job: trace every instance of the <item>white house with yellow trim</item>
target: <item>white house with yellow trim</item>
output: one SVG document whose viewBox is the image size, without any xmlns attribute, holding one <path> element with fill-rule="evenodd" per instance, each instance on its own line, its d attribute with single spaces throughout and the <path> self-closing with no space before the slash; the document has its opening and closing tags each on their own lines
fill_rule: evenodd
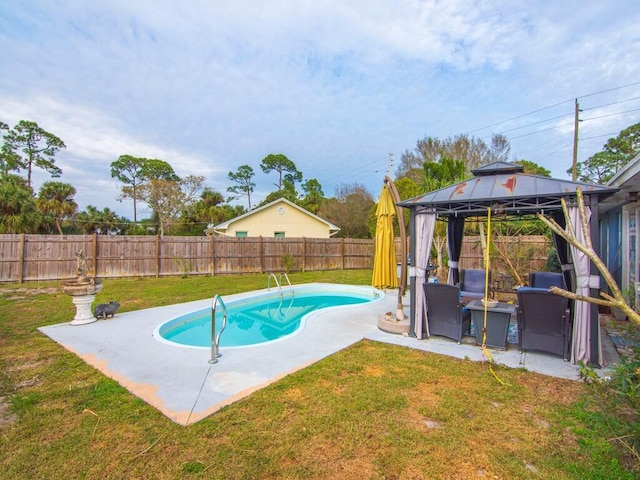
<svg viewBox="0 0 640 480">
<path fill-rule="evenodd" d="M 270 203 L 208 229 L 205 233 L 234 237 L 288 237 L 329 238 L 337 233 L 340 228 L 284 198 L 280 198 Z"/>
</svg>

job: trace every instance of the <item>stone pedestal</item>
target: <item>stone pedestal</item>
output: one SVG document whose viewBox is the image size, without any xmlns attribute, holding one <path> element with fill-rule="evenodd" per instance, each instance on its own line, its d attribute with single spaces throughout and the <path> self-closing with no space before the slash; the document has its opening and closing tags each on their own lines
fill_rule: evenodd
<svg viewBox="0 0 640 480">
<path fill-rule="evenodd" d="M 95 294 L 89 294 L 87 295 L 72 296 L 72 301 L 76 307 L 76 314 L 70 325 L 82 325 L 94 322 L 98 319 L 92 315 L 91 306 L 95 298 Z"/>
<path fill-rule="evenodd" d="M 92 315 L 91 306 L 95 298 L 95 294 L 101 291 L 103 286 L 100 280 L 92 279 L 86 280 L 80 280 L 76 279 L 63 282 L 63 291 L 72 297 L 72 301 L 76 307 L 76 314 L 70 325 L 82 325 L 94 322 L 98 320 Z"/>
</svg>

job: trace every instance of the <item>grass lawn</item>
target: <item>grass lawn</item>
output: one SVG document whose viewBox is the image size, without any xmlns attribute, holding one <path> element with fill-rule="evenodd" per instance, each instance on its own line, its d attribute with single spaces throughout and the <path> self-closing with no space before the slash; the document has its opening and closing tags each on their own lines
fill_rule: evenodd
<svg viewBox="0 0 640 480">
<path fill-rule="evenodd" d="M 621 458 L 602 433 L 592 426 L 590 414 L 581 404 L 586 387 L 581 383 L 498 366 L 493 369 L 507 385 L 499 385 L 485 365 L 365 340 L 288 376 L 187 428 L 176 424 L 36 330 L 40 326 L 71 321 L 76 311 L 69 297 L 60 290 L 60 282 L 18 284 L 0 284 L 0 479 L 148 478 L 153 479 L 200 478 L 239 479 L 478 479 L 632 479 L 636 476 L 623 468 Z M 267 275 L 107 280 L 95 303 L 120 300 L 121 312 L 265 288 Z M 371 270 L 291 273 L 291 283 L 325 282 L 369 285 Z"/>
</svg>

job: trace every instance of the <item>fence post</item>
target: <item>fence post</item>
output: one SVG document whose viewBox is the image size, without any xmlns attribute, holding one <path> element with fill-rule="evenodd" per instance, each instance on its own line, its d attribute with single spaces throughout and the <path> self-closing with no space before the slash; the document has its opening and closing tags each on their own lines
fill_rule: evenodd
<svg viewBox="0 0 640 480">
<path fill-rule="evenodd" d="M 341 263 L 341 270 L 344 270 L 345 260 L 345 256 L 344 237 L 341 237 L 340 247 Z"/>
<path fill-rule="evenodd" d="M 155 246 L 156 254 L 155 277 L 157 278 L 159 277 L 160 269 L 160 235 L 156 233 Z"/>
<path fill-rule="evenodd" d="M 302 243 L 303 241 L 302 248 L 302 272 L 306 272 L 306 258 L 307 246 L 307 242 L 306 237 L 302 237 Z"/>
<path fill-rule="evenodd" d="M 210 271 L 212 276 L 215 276 L 215 249 L 214 234 L 213 234 L 211 235 L 210 236 L 210 244 L 211 256 Z"/>
<path fill-rule="evenodd" d="M 264 247 L 263 238 L 261 234 L 259 237 L 259 260 L 260 274 L 264 273 L 264 251 L 263 249 Z"/>
<path fill-rule="evenodd" d="M 92 254 L 93 262 L 92 260 L 93 266 L 92 264 L 93 274 L 96 278 L 98 274 L 97 265 L 97 251 L 98 253 L 97 244 L 97 233 L 94 232 L 92 240 Z"/>
<path fill-rule="evenodd" d="M 20 234 L 19 249 L 18 277 L 18 282 L 23 284 L 24 278 L 24 272 L 25 250 L 25 234 Z"/>
</svg>

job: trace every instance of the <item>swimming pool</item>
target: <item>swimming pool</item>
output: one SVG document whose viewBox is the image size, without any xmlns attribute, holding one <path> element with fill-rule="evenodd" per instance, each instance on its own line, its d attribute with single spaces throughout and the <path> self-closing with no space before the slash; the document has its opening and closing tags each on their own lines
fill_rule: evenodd
<svg viewBox="0 0 640 480">
<path fill-rule="evenodd" d="M 298 332 L 303 328 L 306 318 L 313 312 L 323 309 L 344 307 L 381 300 L 385 293 L 372 287 L 363 287 L 327 284 L 311 284 L 284 288 L 263 292 L 254 292 L 242 298 L 230 301 L 224 300 L 227 308 L 227 326 L 220 338 L 220 347 L 245 347 L 283 339 Z M 159 325 L 154 332 L 154 337 L 161 341 L 176 345 L 199 348 L 211 348 L 211 307 L 176 317 Z M 220 330 L 222 322 L 222 312 L 218 309 L 216 315 L 216 333 Z"/>
</svg>

